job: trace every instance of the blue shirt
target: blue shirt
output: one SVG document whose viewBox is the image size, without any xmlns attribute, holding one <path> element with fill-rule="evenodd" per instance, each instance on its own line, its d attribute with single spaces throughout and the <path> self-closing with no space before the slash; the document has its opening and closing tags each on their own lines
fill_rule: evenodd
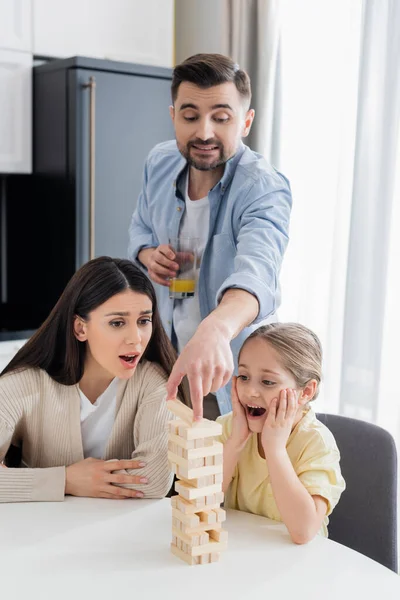
<svg viewBox="0 0 400 600">
<path fill-rule="evenodd" d="M 222 179 L 209 191 L 210 215 L 209 233 L 200 268 L 198 289 L 201 315 L 203 320 L 214 309 L 227 289 L 236 288 L 248 291 L 259 300 L 259 314 L 253 323 L 232 340 L 231 347 L 236 368 L 238 353 L 245 339 L 270 316 L 274 314 L 280 302 L 278 278 L 282 260 L 288 241 L 288 231 L 291 207 L 291 194 L 288 180 L 265 161 L 263 157 L 241 143 L 238 151 L 226 164 Z M 170 237 L 177 237 L 181 220 L 185 210 L 183 187 L 187 163 L 178 150 L 175 140 L 158 145 L 151 151 L 145 165 L 143 187 L 131 223 L 129 233 L 130 240 L 128 254 L 130 258 L 143 268 L 137 257 L 141 249 L 167 244 Z M 171 339 L 172 333 L 173 300 L 169 299 L 169 289 L 154 283 L 161 317 L 165 330 Z M 221 414 L 231 411 L 230 390 L 230 384 L 216 393 Z"/>
</svg>

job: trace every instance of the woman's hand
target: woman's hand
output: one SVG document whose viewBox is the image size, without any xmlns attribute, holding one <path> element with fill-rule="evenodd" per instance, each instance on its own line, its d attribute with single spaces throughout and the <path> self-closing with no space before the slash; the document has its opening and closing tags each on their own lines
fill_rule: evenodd
<svg viewBox="0 0 400 600">
<path fill-rule="evenodd" d="M 261 436 L 261 441 L 265 454 L 278 450 L 286 450 L 286 445 L 294 424 L 298 408 L 298 403 L 295 391 L 291 389 L 285 389 L 280 391 L 279 402 L 277 397 L 272 400 L 268 410 L 268 414 L 264 424 Z"/>
<path fill-rule="evenodd" d="M 233 414 L 232 425 L 232 431 L 230 439 L 234 445 L 240 449 L 244 447 L 251 434 L 248 425 L 245 409 L 240 402 L 237 393 L 237 377 L 232 377 L 231 397 Z"/>
<path fill-rule="evenodd" d="M 113 499 L 119 499 L 144 496 L 143 492 L 130 489 L 121 488 L 113 484 L 144 484 L 148 482 L 146 478 L 124 474 L 114 473 L 114 471 L 126 469 L 137 469 L 145 467 L 145 463 L 131 460 L 116 460 L 108 461 L 92 458 L 88 458 L 71 465 L 66 468 L 66 475 L 65 494 L 83 497 L 97 497 Z"/>
</svg>

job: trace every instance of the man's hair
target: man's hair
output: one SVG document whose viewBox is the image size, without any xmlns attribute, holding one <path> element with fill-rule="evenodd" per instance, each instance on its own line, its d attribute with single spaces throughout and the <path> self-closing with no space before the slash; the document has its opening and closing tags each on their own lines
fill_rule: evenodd
<svg viewBox="0 0 400 600">
<path fill-rule="evenodd" d="M 249 109 L 251 98 L 251 88 L 250 79 L 247 73 L 243 70 L 229 57 L 219 54 L 197 54 L 188 58 L 174 68 L 173 73 L 171 89 L 172 102 L 175 103 L 177 97 L 180 84 L 184 82 L 188 82 L 205 89 L 228 82 L 233 82 L 242 98 Z"/>
</svg>

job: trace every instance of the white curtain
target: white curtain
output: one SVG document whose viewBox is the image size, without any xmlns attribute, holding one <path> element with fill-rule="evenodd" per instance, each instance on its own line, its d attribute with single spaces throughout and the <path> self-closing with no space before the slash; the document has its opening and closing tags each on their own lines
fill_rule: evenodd
<svg viewBox="0 0 400 600">
<path fill-rule="evenodd" d="M 282 160 L 280 166 L 291 180 L 294 199 L 291 240 L 282 273 L 283 301 L 279 316 L 280 320 L 297 320 L 313 328 L 321 337 L 325 350 L 325 380 L 318 409 L 366 419 L 384 426 L 400 441 L 400 388 L 395 380 L 400 330 L 400 246 L 397 233 L 400 226 L 399 192 L 400 152 L 400 2 L 396 0 L 302 0 L 282 0 Z"/>
</svg>

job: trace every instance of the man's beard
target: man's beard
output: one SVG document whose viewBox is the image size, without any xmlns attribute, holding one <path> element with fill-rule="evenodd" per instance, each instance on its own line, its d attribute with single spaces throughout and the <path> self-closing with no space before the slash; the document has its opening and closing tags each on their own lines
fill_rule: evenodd
<svg viewBox="0 0 400 600">
<path fill-rule="evenodd" d="M 187 160 L 188 164 L 198 170 L 203 171 L 208 171 L 213 170 L 224 164 L 228 161 L 229 157 L 225 155 L 224 147 L 218 142 L 207 140 L 206 142 L 202 141 L 192 141 L 188 143 L 185 147 L 183 147 L 177 143 L 179 150 L 183 157 Z M 219 157 L 215 161 L 211 162 L 207 162 L 207 158 L 201 159 L 196 159 L 191 156 L 190 149 L 194 146 L 214 146 L 218 147 L 219 153 Z"/>
</svg>

